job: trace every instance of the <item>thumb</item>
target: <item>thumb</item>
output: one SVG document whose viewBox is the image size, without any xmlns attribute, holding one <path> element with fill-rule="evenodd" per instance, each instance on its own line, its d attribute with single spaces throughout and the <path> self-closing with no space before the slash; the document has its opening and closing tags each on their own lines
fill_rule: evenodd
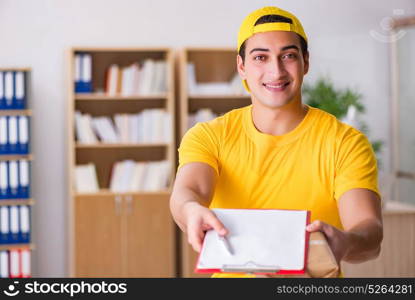
<svg viewBox="0 0 415 300">
<path fill-rule="evenodd" d="M 224 236 L 228 234 L 228 231 L 223 224 L 216 216 L 213 212 L 211 212 L 207 215 L 206 220 L 206 221 L 219 235 Z"/>
<path fill-rule="evenodd" d="M 319 231 L 324 232 L 324 228 L 326 224 L 324 222 L 317 220 L 313 222 L 306 227 L 306 230 L 310 232 L 314 232 Z"/>
</svg>

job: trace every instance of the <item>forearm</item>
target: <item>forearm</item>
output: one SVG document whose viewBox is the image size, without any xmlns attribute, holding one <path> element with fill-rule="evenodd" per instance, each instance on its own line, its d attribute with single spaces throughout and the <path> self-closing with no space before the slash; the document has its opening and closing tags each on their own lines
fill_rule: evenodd
<svg viewBox="0 0 415 300">
<path fill-rule="evenodd" d="M 366 261 L 372 259 L 376 258 L 380 252 L 381 242 L 383 238 L 383 228 L 381 222 L 377 220 L 368 220 L 360 223 L 349 230 L 346 231 L 348 236 L 348 250 L 343 260 L 350 263 L 358 263 Z"/>
<path fill-rule="evenodd" d="M 186 232 L 186 219 L 185 208 L 193 204 L 205 206 L 208 206 L 208 200 L 199 193 L 198 192 L 186 187 L 182 187 L 178 188 L 174 188 L 170 200 L 170 209 L 172 213 L 173 217 L 175 221 L 182 231 Z"/>
</svg>

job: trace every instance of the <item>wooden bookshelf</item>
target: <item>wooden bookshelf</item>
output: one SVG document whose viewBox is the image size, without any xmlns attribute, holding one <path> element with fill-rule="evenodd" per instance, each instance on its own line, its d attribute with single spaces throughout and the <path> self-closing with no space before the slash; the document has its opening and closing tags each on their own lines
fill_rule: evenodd
<svg viewBox="0 0 415 300">
<path fill-rule="evenodd" d="M 0 251 L 9 250 L 17 249 L 28 248 L 31 250 L 33 250 L 35 249 L 35 245 L 33 244 L 3 244 L 5 245 L 0 245 Z"/>
<path fill-rule="evenodd" d="M 166 160 L 171 163 L 171 184 L 175 168 L 174 124 L 175 120 L 173 57 L 172 51 L 167 48 L 73 48 L 69 50 L 68 95 L 68 156 L 69 200 L 68 204 L 69 218 L 69 264 L 70 276 L 77 277 L 176 277 L 176 246 L 174 226 L 169 209 L 170 186 L 163 190 L 152 192 L 143 192 L 115 193 L 109 190 L 111 173 L 116 162 L 128 159 L 136 161 L 153 161 Z M 78 111 L 95 116 L 106 116 L 111 117 L 117 114 L 135 114 L 150 108 L 160 108 L 171 114 L 171 143 L 142 143 L 134 144 L 124 143 L 110 144 L 106 143 L 82 144 L 77 142 L 75 136 L 74 113 Z M 167 63 L 167 93 L 131 96 L 116 95 L 112 96 L 105 95 L 105 75 L 108 67 L 114 63 L 124 67 L 136 62 L 142 62 L 146 59 L 163 60 Z M 89 53 L 92 58 L 92 93 L 74 93 L 74 62 L 76 53 Z M 75 165 L 94 163 L 96 170 L 99 189 L 96 193 L 80 193 L 75 190 L 74 177 Z"/>
<path fill-rule="evenodd" d="M 35 203 L 33 199 L 3 199 L 1 200 L 0 201 L 0 206 L 4 206 L 21 205 L 28 205 L 32 206 Z"/>
<path fill-rule="evenodd" d="M 32 154 L 28 154 L 30 155 L 0 155 L 0 160 L 4 161 L 5 160 L 18 160 L 22 159 L 30 161 L 32 161 L 34 157 Z"/>
<path fill-rule="evenodd" d="M 17 116 L 21 115 L 28 116 L 32 116 L 32 110 L 28 109 L 26 110 L 0 110 L 0 116 Z"/>
<path fill-rule="evenodd" d="M 184 48 L 180 53 L 179 61 L 180 81 L 180 137 L 178 140 L 178 146 L 182 137 L 188 129 L 189 115 L 203 108 L 208 108 L 218 115 L 223 114 L 233 109 L 243 107 L 251 104 L 250 96 L 243 94 L 226 94 L 222 95 L 214 94 L 210 95 L 202 94 L 190 94 L 188 86 L 188 72 L 187 65 L 189 62 L 195 64 L 196 83 L 221 82 L 230 81 L 237 71 L 236 64 L 236 57 L 237 53 L 234 48 Z M 180 245 L 181 277 L 208 277 L 211 275 L 205 275 L 197 274 L 193 272 L 198 255 L 187 242 L 187 237 L 182 233 L 180 233 L 181 239 Z"/>
</svg>

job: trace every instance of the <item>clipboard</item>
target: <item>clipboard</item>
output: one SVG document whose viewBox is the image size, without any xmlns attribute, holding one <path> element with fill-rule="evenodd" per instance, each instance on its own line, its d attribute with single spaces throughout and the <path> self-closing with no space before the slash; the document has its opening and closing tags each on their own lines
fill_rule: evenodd
<svg viewBox="0 0 415 300">
<path fill-rule="evenodd" d="M 195 273 L 243 273 L 281 275 L 289 275 L 304 274 L 306 269 L 309 240 L 310 233 L 306 231 L 306 227 L 310 222 L 310 211 L 302 210 L 251 209 L 213 209 L 213 211 L 229 232 L 226 239 L 232 249 L 232 253 L 224 245 L 217 233 L 213 230 L 207 231 L 195 268 Z"/>
</svg>

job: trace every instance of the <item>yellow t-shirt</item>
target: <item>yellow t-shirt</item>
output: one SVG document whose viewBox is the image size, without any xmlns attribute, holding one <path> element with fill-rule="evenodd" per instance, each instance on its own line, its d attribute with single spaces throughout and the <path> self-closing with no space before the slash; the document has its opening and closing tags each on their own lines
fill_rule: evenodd
<svg viewBox="0 0 415 300">
<path fill-rule="evenodd" d="M 346 191 L 355 188 L 366 188 L 379 194 L 377 183 L 377 163 L 371 146 L 364 134 L 350 126 L 340 122 L 334 116 L 319 109 L 310 106 L 304 119 L 295 129 L 283 135 L 275 136 L 259 132 L 254 125 L 252 119 L 252 105 L 231 111 L 209 122 L 199 123 L 189 130 L 183 138 L 179 150 L 179 167 L 191 162 L 202 162 L 211 166 L 219 174 L 210 208 L 269 209 L 298 209 L 311 211 L 311 220 L 321 220 L 342 230 L 342 226 L 338 212 L 337 201 Z"/>
</svg>

